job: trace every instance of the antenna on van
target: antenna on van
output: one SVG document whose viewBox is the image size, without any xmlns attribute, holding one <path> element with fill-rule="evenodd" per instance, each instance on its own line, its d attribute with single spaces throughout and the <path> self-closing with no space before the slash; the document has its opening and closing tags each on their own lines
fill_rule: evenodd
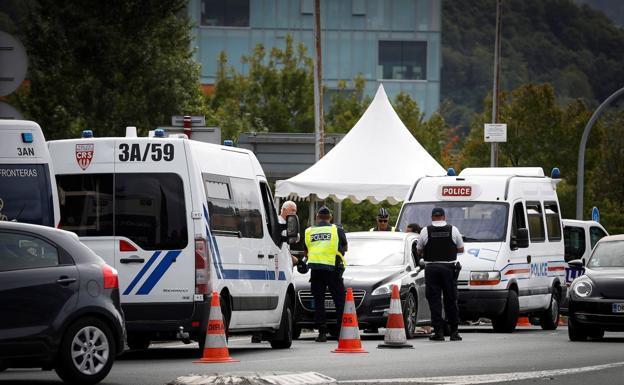
<svg viewBox="0 0 624 385">
<path fill-rule="evenodd" d="M 127 126 L 126 129 L 126 135 L 124 135 L 128 138 L 133 138 L 137 137 L 137 127 L 133 126 Z"/>
</svg>

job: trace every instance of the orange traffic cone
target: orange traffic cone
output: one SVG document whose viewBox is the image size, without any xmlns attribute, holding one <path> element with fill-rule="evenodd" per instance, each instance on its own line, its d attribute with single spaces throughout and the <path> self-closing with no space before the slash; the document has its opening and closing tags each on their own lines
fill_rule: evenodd
<svg viewBox="0 0 624 385">
<path fill-rule="evenodd" d="M 568 324 L 568 320 L 566 316 L 560 316 L 559 319 L 558 326 L 567 326 Z"/>
<path fill-rule="evenodd" d="M 399 288 L 397 285 L 393 285 L 389 311 L 385 335 L 384 339 L 384 343 L 378 345 L 378 348 L 413 348 L 413 345 L 407 343 L 403 316 L 402 313 L 401 301 L 399 292 Z"/>
<path fill-rule="evenodd" d="M 357 317 L 352 289 L 348 287 L 346 295 L 346 301 L 343 314 L 339 339 L 337 349 L 333 350 L 334 353 L 367 353 L 362 347 L 359 332 Z"/>
<path fill-rule="evenodd" d="M 194 361 L 194 363 L 213 363 L 234 362 L 238 362 L 238 360 L 233 359 L 229 356 L 229 352 L 227 347 L 225 335 L 225 327 L 223 321 L 218 293 L 214 292 L 212 294 L 211 305 L 208 324 L 207 326 L 205 342 L 202 358 L 198 361 Z"/>
<path fill-rule="evenodd" d="M 532 324 L 530 322 L 528 317 L 518 317 L 517 321 L 517 325 L 515 326 L 532 326 Z"/>
</svg>

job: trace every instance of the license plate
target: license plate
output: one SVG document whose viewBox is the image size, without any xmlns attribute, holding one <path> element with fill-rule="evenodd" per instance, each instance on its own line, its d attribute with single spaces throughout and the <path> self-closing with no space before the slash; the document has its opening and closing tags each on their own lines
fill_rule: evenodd
<svg viewBox="0 0 624 385">
<path fill-rule="evenodd" d="M 624 303 L 613 303 L 612 306 L 612 312 L 615 313 L 624 313 Z"/>
<path fill-rule="evenodd" d="M 325 302 L 325 308 L 328 309 L 335 309 L 335 305 L 332 299 L 326 299 Z"/>
</svg>

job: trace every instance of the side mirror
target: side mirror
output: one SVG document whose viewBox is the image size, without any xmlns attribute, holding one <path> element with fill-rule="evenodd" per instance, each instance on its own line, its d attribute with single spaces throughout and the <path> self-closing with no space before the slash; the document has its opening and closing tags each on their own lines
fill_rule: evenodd
<svg viewBox="0 0 624 385">
<path fill-rule="evenodd" d="M 582 269 L 584 266 L 584 261 L 580 259 L 576 259 L 567 262 L 569 267 L 577 269 Z"/>
<path fill-rule="evenodd" d="M 526 228 L 519 228 L 518 230 L 517 228 L 516 241 L 516 246 L 519 248 L 525 248 L 529 247 L 529 236 L 528 229 Z"/>
<path fill-rule="evenodd" d="M 288 244 L 293 244 L 297 242 L 299 237 L 300 230 L 300 226 L 299 221 L 297 215 L 288 215 L 286 219 L 286 236 Z"/>
</svg>

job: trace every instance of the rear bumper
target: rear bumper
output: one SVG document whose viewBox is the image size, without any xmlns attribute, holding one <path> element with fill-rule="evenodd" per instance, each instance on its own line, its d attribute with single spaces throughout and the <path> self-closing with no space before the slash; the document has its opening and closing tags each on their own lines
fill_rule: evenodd
<svg viewBox="0 0 624 385">
<path fill-rule="evenodd" d="M 207 324 L 210 307 L 210 299 L 206 296 L 203 302 L 168 303 L 122 304 L 126 322 L 126 329 L 129 334 L 149 334 L 151 338 L 157 340 L 176 339 L 178 333 L 181 327 L 193 337 L 202 336 Z"/>
<path fill-rule="evenodd" d="M 491 318 L 500 315 L 504 310 L 506 305 L 508 294 L 508 290 L 460 290 L 458 292 L 458 305 L 461 318 L 467 320 L 477 319 L 481 317 Z"/>
</svg>

